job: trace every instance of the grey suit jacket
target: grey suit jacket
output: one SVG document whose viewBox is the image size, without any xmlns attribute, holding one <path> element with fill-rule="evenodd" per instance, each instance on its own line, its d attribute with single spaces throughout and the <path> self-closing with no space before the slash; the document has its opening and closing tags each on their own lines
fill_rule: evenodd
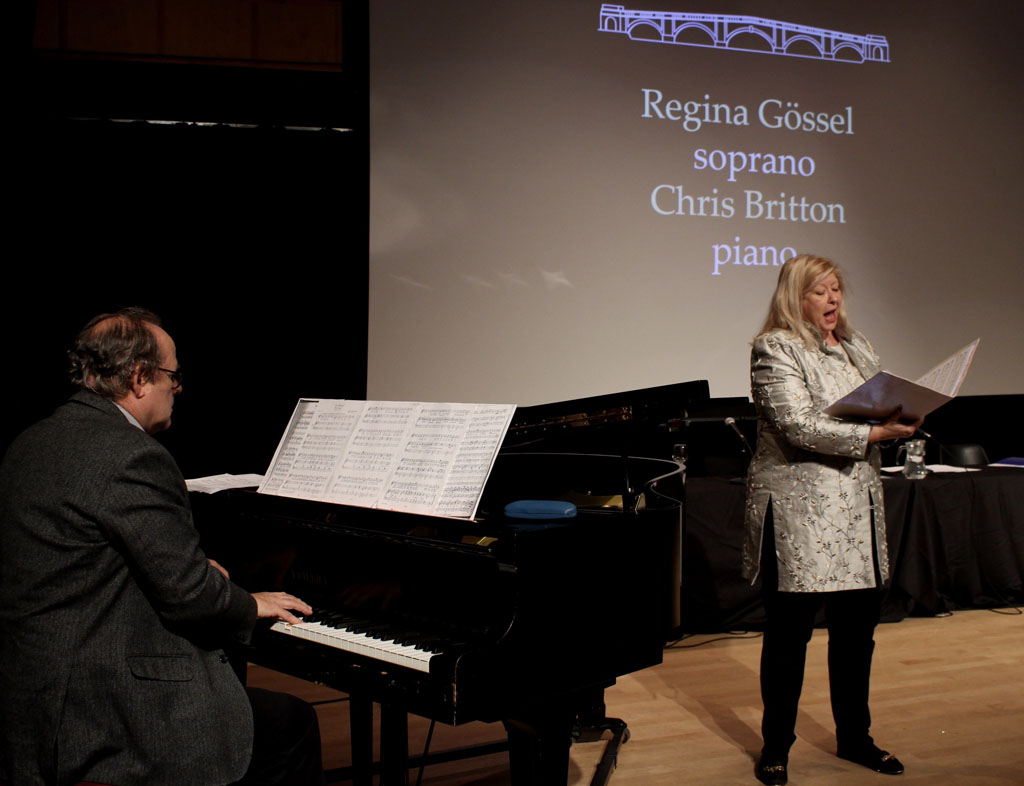
<svg viewBox="0 0 1024 786">
<path fill-rule="evenodd" d="M 130 424 L 111 401 L 82 390 L 48 418 L 30 428 L 12 444 L 0 470 L 0 735 L 3 746 L 0 780 L 5 786 L 90 780 L 119 785 L 224 784 L 241 778 L 249 764 L 252 741 L 251 706 L 220 645 L 248 637 L 256 618 L 255 599 L 213 569 L 200 549 L 183 480 L 172 457 L 156 440 Z"/>
<path fill-rule="evenodd" d="M 872 525 L 875 529 L 879 574 L 884 582 L 889 574 L 878 447 L 868 444 L 869 425 L 844 422 L 824 414 L 822 410 L 879 371 L 879 360 L 867 340 L 857 332 L 839 347 L 829 347 L 821 340 L 811 349 L 798 338 L 784 331 L 773 331 L 754 340 L 751 358 L 752 397 L 758 413 L 758 444 L 748 472 L 744 574 L 753 581 L 758 574 L 766 506 L 772 505 L 779 584 L 777 589 L 787 592 L 822 592 L 875 587 Z"/>
</svg>

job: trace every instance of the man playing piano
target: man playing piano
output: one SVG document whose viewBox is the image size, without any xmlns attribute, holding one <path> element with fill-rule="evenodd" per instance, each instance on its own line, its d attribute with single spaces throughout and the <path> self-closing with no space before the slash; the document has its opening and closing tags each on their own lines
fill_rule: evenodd
<svg viewBox="0 0 1024 786">
<path fill-rule="evenodd" d="M 310 606 L 286 593 L 248 593 L 230 581 L 222 568 L 203 554 L 192 522 L 185 485 L 173 458 L 151 435 L 170 426 L 174 398 L 183 388 L 174 344 L 154 314 L 135 308 L 93 319 L 79 335 L 72 353 L 72 380 L 81 389 L 52 415 L 28 429 L 12 444 L 0 468 L 0 781 L 6 785 L 96 782 L 121 786 L 248 783 L 323 783 L 319 733 L 314 709 L 292 696 L 245 689 L 238 680 L 221 647 L 248 638 L 257 618 L 297 622 L 293 612 L 310 614 Z"/>
</svg>

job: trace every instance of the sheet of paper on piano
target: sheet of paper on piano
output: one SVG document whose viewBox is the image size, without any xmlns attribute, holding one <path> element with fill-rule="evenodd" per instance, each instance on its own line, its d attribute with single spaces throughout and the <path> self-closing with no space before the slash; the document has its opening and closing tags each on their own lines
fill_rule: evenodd
<svg viewBox="0 0 1024 786">
<path fill-rule="evenodd" d="M 245 488 L 260 485 L 264 479 L 264 475 L 255 473 L 241 474 L 228 474 L 223 474 L 186 480 L 186 487 L 191 492 L 207 493 L 211 494 L 226 490 L 237 488 Z"/>
<path fill-rule="evenodd" d="M 472 519 L 515 409 L 515 405 L 340 400 L 336 399 L 299 399 L 258 492 L 342 504 L 454 518 Z"/>
<path fill-rule="evenodd" d="M 882 422 L 898 407 L 902 407 L 901 421 L 912 422 L 925 416 L 956 396 L 964 380 L 980 340 L 976 340 L 959 350 L 914 382 L 887 371 L 881 371 L 856 389 L 831 405 L 824 412 L 840 419 L 870 422 Z"/>
</svg>

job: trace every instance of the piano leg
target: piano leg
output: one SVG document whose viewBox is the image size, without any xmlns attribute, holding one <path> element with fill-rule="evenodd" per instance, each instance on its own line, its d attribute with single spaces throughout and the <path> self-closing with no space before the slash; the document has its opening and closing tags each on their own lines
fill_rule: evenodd
<svg viewBox="0 0 1024 786">
<path fill-rule="evenodd" d="M 595 742 L 603 740 L 606 734 L 610 735 L 590 786 L 605 786 L 617 765 L 617 758 L 620 748 L 631 738 L 627 724 L 620 719 L 607 717 L 603 686 L 583 695 L 584 701 L 581 706 L 573 732 L 575 741 L 579 743 Z"/>
<path fill-rule="evenodd" d="M 575 697 L 571 702 L 533 707 L 530 711 L 502 721 L 507 734 L 508 742 L 477 745 L 410 758 L 408 751 L 408 720 L 406 708 L 387 702 L 381 705 L 380 762 L 375 764 L 373 754 L 373 702 L 363 697 L 350 696 L 350 717 L 352 752 L 352 779 L 354 786 L 372 786 L 374 773 L 380 773 L 380 786 L 407 786 L 409 767 L 456 760 L 508 750 L 511 786 L 565 786 L 568 779 L 569 751 L 574 736 L 581 742 L 600 740 L 606 731 L 612 734 L 590 786 L 605 786 L 614 770 L 619 749 L 629 738 L 628 728 L 622 720 L 604 717 L 603 691 Z"/>
<path fill-rule="evenodd" d="M 409 762 L 408 749 L 408 728 L 407 713 L 404 707 L 389 703 L 381 704 L 380 751 L 380 763 L 375 765 L 373 746 L 373 702 L 365 697 L 352 695 L 350 699 L 350 727 L 352 754 L 352 778 L 354 786 L 372 786 L 374 773 L 379 772 L 381 786 L 407 786 Z"/>
<path fill-rule="evenodd" d="M 381 706 L 381 786 L 407 786 L 409 762 L 408 749 L 408 717 L 405 708 L 384 702 Z"/>
<path fill-rule="evenodd" d="M 373 702 L 366 698 L 352 695 L 349 700 L 353 782 L 353 786 L 372 786 L 374 770 L 373 731 Z"/>
<path fill-rule="evenodd" d="M 566 786 L 568 775 L 569 754 L 572 730 L 576 715 L 575 710 L 562 706 L 543 708 L 526 718 L 509 718 L 502 722 L 508 734 L 511 786 Z"/>
</svg>

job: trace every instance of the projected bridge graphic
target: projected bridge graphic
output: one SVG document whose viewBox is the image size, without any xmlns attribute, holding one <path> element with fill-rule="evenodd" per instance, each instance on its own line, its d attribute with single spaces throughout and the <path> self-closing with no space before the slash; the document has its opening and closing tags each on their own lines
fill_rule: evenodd
<svg viewBox="0 0 1024 786">
<path fill-rule="evenodd" d="M 857 63 L 870 62 L 890 62 L 888 40 L 881 35 L 857 35 L 756 17 L 698 13 L 631 10 L 617 4 L 602 4 L 599 31 L 626 35 L 632 40 L 723 49 Z"/>
</svg>

